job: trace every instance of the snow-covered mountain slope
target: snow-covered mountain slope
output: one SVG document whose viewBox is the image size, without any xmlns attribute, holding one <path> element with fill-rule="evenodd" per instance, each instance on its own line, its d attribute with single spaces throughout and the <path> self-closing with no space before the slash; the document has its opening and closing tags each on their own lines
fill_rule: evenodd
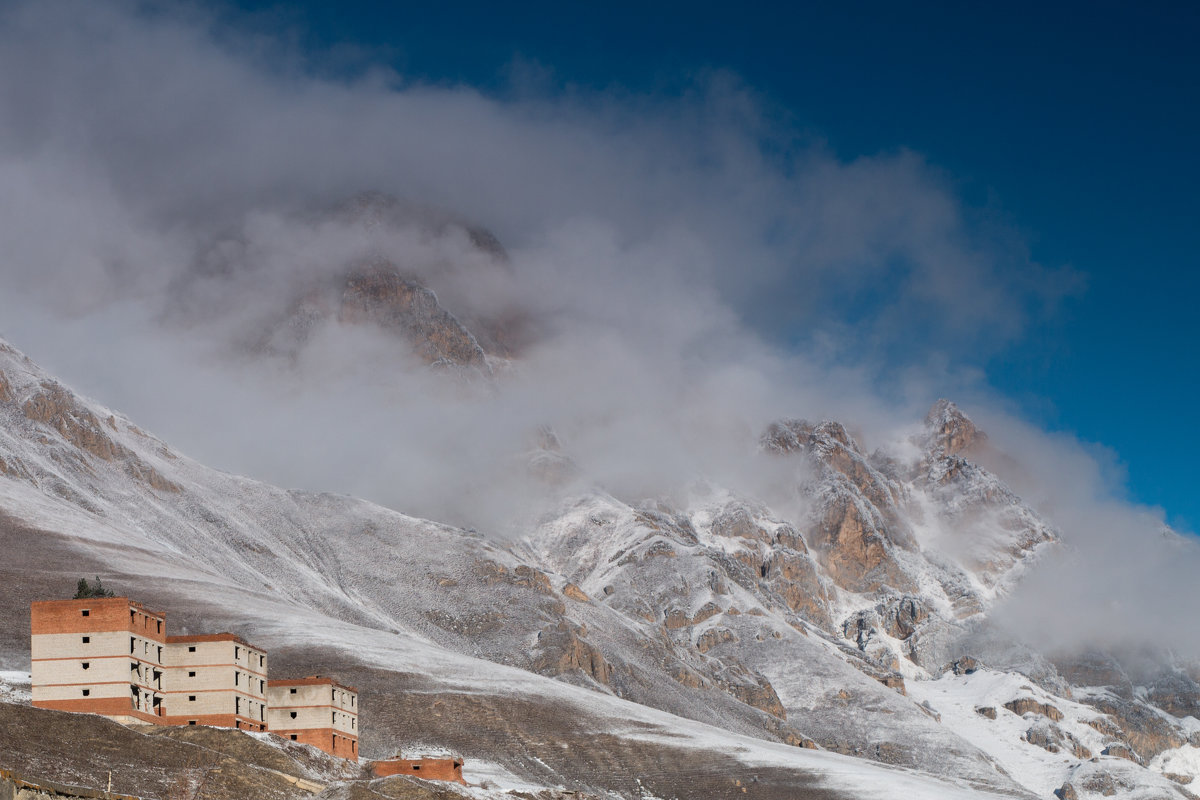
<svg viewBox="0 0 1200 800">
<path fill-rule="evenodd" d="M 0 670 L 27 668 L 28 601 L 69 592 L 80 574 L 100 574 L 106 583 L 167 611 L 175 630 L 230 629 L 272 650 L 274 669 L 333 672 L 363 689 L 363 754 L 375 757 L 419 744 L 455 747 L 488 771 L 539 786 L 566 786 L 630 797 L 796 796 L 915 797 L 1034 796 L 1054 782 L 1100 768 L 1061 742 L 1105 745 L 1079 726 L 1090 711 L 1076 710 L 1070 724 L 1013 742 L 1013 720 L 968 717 L 941 668 L 971 654 L 964 650 L 990 606 L 1057 536 L 995 476 L 967 460 L 968 420 L 949 404 L 939 405 L 921 433 L 892 452 L 866 455 L 840 424 L 787 422 L 769 430 L 763 457 L 795 461 L 800 514 L 788 520 L 760 502 L 708 487 L 681 505 L 630 503 L 595 490 L 567 500 L 519 541 L 493 539 L 342 496 L 290 491 L 209 469 L 172 450 L 118 414 L 75 395 L 6 344 L 0 344 L 0 534 L 4 547 Z M 1121 780 L 1136 788 L 1166 785 L 1151 770 L 1123 760 Z M 1028 692 L 1057 708 L 1085 708 L 1045 693 L 1066 683 L 1040 680 Z M 1187 722 L 1162 714 L 1175 739 L 1159 739 L 1177 749 L 1188 740 Z M 1138 748 L 1109 714 L 1106 743 Z M 1044 764 L 1047 741 L 1056 744 L 1070 774 Z M 958 547 L 935 546 L 956 535 Z"/>
</svg>

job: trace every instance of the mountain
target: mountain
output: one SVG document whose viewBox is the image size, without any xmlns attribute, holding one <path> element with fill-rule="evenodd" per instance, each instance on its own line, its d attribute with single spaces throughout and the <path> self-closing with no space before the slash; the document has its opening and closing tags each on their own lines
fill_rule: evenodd
<svg viewBox="0 0 1200 800">
<path fill-rule="evenodd" d="M 366 192 L 314 213 L 293 215 L 274 222 L 281 232 L 235 232 L 213 238 L 192 269 L 173 282 L 163 317 L 189 327 L 220 322 L 238 330 L 235 345 L 247 355 L 298 360 L 332 325 L 376 331 L 418 363 L 487 374 L 520 353 L 533 336 L 531 317 L 517 297 L 510 297 L 511 268 L 507 252 L 492 233 L 445 212 L 409 203 L 378 192 Z M 474 299 L 478 293 L 488 298 L 483 308 Z"/>
<path fill-rule="evenodd" d="M 761 500 L 705 484 L 678 500 L 621 498 L 577 482 L 520 537 L 460 529 L 345 496 L 282 489 L 199 465 L 114 411 L 78 395 L 6 343 L 0 345 L 0 586 L 0 679 L 28 668 L 28 603 L 68 593 L 84 574 L 168 612 L 175 631 L 227 629 L 270 649 L 275 671 L 333 674 L 361 689 L 363 756 L 382 757 L 398 749 L 451 748 L 465 755 L 465 777 L 486 796 L 564 788 L 607 797 L 1048 797 L 1190 797 L 1186 786 L 1200 771 L 1196 668 L 1152 655 L 1136 671 L 1121 654 L 1097 653 L 1070 659 L 1040 655 L 992 625 L 992 611 L 1063 542 L 1055 529 L 982 463 L 1003 463 L 999 449 L 953 404 L 941 400 L 912 436 L 868 453 L 841 422 L 782 419 L 762 431 L 759 455 L 792 476 L 786 514 Z M 532 472 L 548 480 L 572 469 L 569 446 L 544 429 L 530 458 Z M 64 760 L 41 765 L 49 773 L 74 769 Z"/>
</svg>

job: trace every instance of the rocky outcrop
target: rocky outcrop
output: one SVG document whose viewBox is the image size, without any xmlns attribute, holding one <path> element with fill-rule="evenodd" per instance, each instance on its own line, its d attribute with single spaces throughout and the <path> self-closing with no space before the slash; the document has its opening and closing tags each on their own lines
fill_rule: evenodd
<svg viewBox="0 0 1200 800">
<path fill-rule="evenodd" d="M 531 666 L 532 670 L 541 674 L 555 676 L 574 671 L 581 672 L 601 684 L 608 685 L 611 679 L 613 668 L 600 650 L 585 639 L 587 628 L 561 619 L 557 624 L 543 629 L 538 633 L 534 659 Z"/>
<path fill-rule="evenodd" d="M 720 613 L 722 608 L 712 602 L 706 604 L 693 614 L 681 609 L 676 608 L 668 609 L 664 616 L 664 625 L 668 630 L 672 630 L 694 626 Z"/>
<path fill-rule="evenodd" d="M 562 592 L 564 596 L 577 602 L 584 603 L 590 602 L 590 598 L 580 587 L 573 583 L 568 583 L 563 588 Z"/>
<path fill-rule="evenodd" d="M 1118 660 L 1109 654 L 1096 651 L 1063 655 L 1055 659 L 1054 665 L 1060 674 L 1074 686 L 1103 687 L 1120 697 L 1130 700 L 1133 696 L 1133 684 L 1130 678 Z"/>
<path fill-rule="evenodd" d="M 723 643 L 737 640 L 736 634 L 726 628 L 714 628 L 704 632 L 698 637 L 696 643 L 697 649 L 702 653 L 706 653 L 713 648 Z"/>
<path fill-rule="evenodd" d="M 1106 693 L 1082 697 L 1084 702 L 1115 720 L 1119 741 L 1130 748 L 1141 759 L 1147 762 L 1162 751 L 1179 747 L 1188 742 L 1180 729 L 1170 724 L 1158 711 L 1137 700 L 1128 700 Z M 1088 720 L 1088 724 L 1107 735 L 1112 735 L 1112 723 L 1106 720 Z"/>
<path fill-rule="evenodd" d="M 1051 753 L 1067 752 L 1072 754 L 1076 759 L 1084 760 L 1092 757 L 1092 752 L 1067 731 L 1048 721 L 1043 720 L 1036 723 L 1028 729 L 1023 736 L 1026 742 L 1044 749 Z"/>
<path fill-rule="evenodd" d="M 1101 752 L 1101 755 L 1109 756 L 1126 759 L 1140 764 L 1141 760 L 1133 751 L 1131 748 L 1123 743 L 1108 743 Z"/>
<path fill-rule="evenodd" d="M 27 419 L 54 429 L 68 443 L 78 450 L 106 462 L 120 462 L 130 477 L 156 490 L 177 493 L 182 487 L 168 479 L 130 450 L 111 437 L 98 417 L 85 407 L 76 402 L 74 396 L 58 383 L 46 381 L 22 404 L 21 411 Z M 108 428 L 115 431 L 115 422 L 110 416 Z M 85 464 L 81 463 L 84 469 L 89 469 Z"/>
<path fill-rule="evenodd" d="M 1042 546 L 1058 540 L 1057 532 L 1016 496 L 1003 481 L 971 459 L 984 452 L 991 452 L 984 433 L 952 403 L 940 399 L 926 416 L 924 432 L 913 440 L 925 455 L 916 470 L 916 482 L 932 499 L 942 528 L 954 533 L 949 550 L 987 586 L 999 586 Z"/>
<path fill-rule="evenodd" d="M 1172 715 L 1180 718 L 1191 716 L 1200 718 L 1200 684 L 1184 671 L 1163 671 L 1151 684 L 1148 688 L 1147 700 Z"/>
<path fill-rule="evenodd" d="M 874 592 L 884 587 L 909 592 L 916 586 L 893 557 L 893 548 L 911 549 L 916 546 L 906 520 L 897 506 L 904 495 L 900 485 L 870 464 L 855 441 L 840 423 L 826 422 L 814 425 L 802 420 L 782 420 L 769 425 L 760 440 L 764 450 L 781 456 L 802 455 L 817 472 L 817 479 L 800 487 L 814 501 L 807 532 L 829 576 L 839 585 L 856 592 Z"/>
<path fill-rule="evenodd" d="M 1004 703 L 1004 708 L 1020 716 L 1031 713 L 1040 715 L 1054 721 L 1059 721 L 1063 719 L 1063 715 L 1060 710 L 1051 705 L 1038 702 L 1032 698 L 1020 698 Z"/>
<path fill-rule="evenodd" d="M 939 399 L 930 410 L 925 419 L 925 425 L 931 439 L 932 446 L 944 456 L 969 455 L 983 447 L 987 441 L 987 436 L 952 402 L 945 399 Z"/>
<path fill-rule="evenodd" d="M 714 535 L 741 540 L 742 546 L 734 550 L 734 557 L 752 571 L 752 582 L 766 592 L 776 594 L 790 610 L 823 628 L 829 628 L 829 589 L 822 577 L 820 567 L 810 553 L 802 536 L 790 524 L 778 523 L 768 526 L 757 520 L 750 507 L 737 502 L 726 505 L 711 521 L 711 531 Z"/>
<path fill-rule="evenodd" d="M 441 306 L 433 292 L 412 280 L 402 277 L 391 262 L 381 261 L 355 271 L 347 277 L 341 298 L 338 320 L 344 323 L 371 323 L 396 333 L 411 343 L 418 355 L 428 363 L 447 361 L 457 365 L 482 367 L 485 363 L 485 354 L 475 337 L 452 315 Z"/>
</svg>

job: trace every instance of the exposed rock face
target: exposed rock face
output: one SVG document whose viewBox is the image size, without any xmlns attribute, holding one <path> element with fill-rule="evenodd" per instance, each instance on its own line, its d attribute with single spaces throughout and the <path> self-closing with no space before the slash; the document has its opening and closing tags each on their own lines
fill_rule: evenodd
<svg viewBox="0 0 1200 800">
<path fill-rule="evenodd" d="M 1181 671 L 1169 671 L 1161 674 L 1149 687 L 1148 700 L 1154 705 L 1177 717 L 1192 716 L 1200 718 L 1200 684 L 1189 675 Z"/>
<path fill-rule="evenodd" d="M 1062 676 L 1073 684 L 1079 686 L 1104 687 L 1118 696 L 1127 699 L 1133 698 L 1133 682 L 1118 661 L 1109 654 L 1094 651 L 1055 659 L 1055 666 Z"/>
<path fill-rule="evenodd" d="M 801 420 L 784 420 L 770 425 L 761 440 L 765 450 L 781 455 L 802 454 L 818 472 L 818 479 L 812 484 L 801 488 L 814 499 L 810 538 L 831 578 L 843 587 L 855 592 L 872 592 L 886 586 L 903 592 L 915 588 L 913 581 L 895 561 L 893 548 L 914 549 L 915 542 L 897 505 L 903 496 L 902 487 L 872 466 L 842 425 L 830 421 L 814 425 Z"/>
<path fill-rule="evenodd" d="M 742 577 L 778 595 L 791 610 L 823 627 L 830 625 L 828 610 L 829 590 L 820 573 L 820 568 L 810 554 L 802 536 L 791 525 L 775 524 L 770 529 L 756 521 L 751 509 L 744 504 L 730 503 L 711 520 L 711 531 L 716 535 L 741 541 L 733 556 L 753 571 Z"/>
<path fill-rule="evenodd" d="M 1086 696 L 1083 701 L 1117 721 L 1115 730 L 1107 720 L 1091 720 L 1088 724 L 1107 735 L 1118 734 L 1117 738 L 1126 745 L 1144 761 L 1148 761 L 1163 751 L 1179 747 L 1187 742 L 1187 738 L 1177 729 L 1164 720 L 1159 711 L 1138 700 L 1126 700 L 1107 693 Z"/>
<path fill-rule="evenodd" d="M 1064 719 L 1061 711 L 1053 706 L 1041 703 L 1031 698 L 1019 698 L 1003 704 L 1005 708 L 1020 716 L 1030 713 L 1041 715 L 1051 720 L 1058 721 Z"/>
<path fill-rule="evenodd" d="M 574 583 L 567 583 L 563 589 L 563 595 L 577 602 L 586 603 L 591 600 L 586 593 Z"/>
<path fill-rule="evenodd" d="M 532 665 L 534 670 L 542 674 L 559 675 L 573 670 L 581 672 L 601 684 L 607 685 L 611 679 L 613 668 L 605 659 L 601 651 L 585 639 L 587 629 L 563 619 L 558 624 L 540 631 L 537 636 L 536 655 Z"/>
<path fill-rule="evenodd" d="M 1102 750 L 1101 754 L 1104 755 L 1117 757 L 1132 761 L 1136 763 L 1141 763 L 1141 759 L 1133 752 L 1131 748 L 1122 743 L 1110 743 Z"/>
<path fill-rule="evenodd" d="M 1072 754 L 1075 758 L 1083 760 L 1092 757 L 1092 752 L 1077 740 L 1073 735 L 1050 722 L 1040 721 L 1029 728 L 1024 735 L 1024 739 L 1029 743 L 1040 747 L 1052 753 L 1066 752 Z"/>
<path fill-rule="evenodd" d="M 1058 534 L 1017 496 L 996 476 L 967 458 L 987 448 L 986 436 L 952 403 L 941 399 L 931 410 L 925 421 L 925 432 L 915 442 L 926 451 L 917 483 L 933 498 L 943 528 L 955 532 L 948 549 L 987 586 L 998 586 L 1043 545 L 1058 541 Z"/>
<path fill-rule="evenodd" d="M 485 354 L 475 337 L 452 315 L 440 306 L 433 292 L 413 281 L 402 277 L 393 265 L 387 262 L 377 262 L 350 274 L 346 280 L 337 319 L 344 323 L 371 323 L 397 334 L 411 343 L 420 357 L 430 364 L 445 360 L 458 365 L 479 367 L 485 365 Z"/>
<path fill-rule="evenodd" d="M 986 434 L 976 428 L 974 424 L 954 403 L 944 399 L 938 399 L 925 418 L 926 429 L 930 431 L 934 447 L 945 456 L 953 456 L 962 453 L 969 455 L 986 444 L 987 440 Z"/>
<path fill-rule="evenodd" d="M 128 476 L 158 491 L 179 492 L 181 487 L 165 477 L 128 448 L 113 439 L 110 434 L 117 431 L 115 419 L 110 417 L 105 424 L 91 411 L 77 403 L 73 396 L 58 383 L 45 381 L 21 405 L 21 411 L 26 418 L 54 429 L 65 441 L 78 450 L 107 462 L 120 462 Z M 6 474 L 23 474 L 33 477 L 16 462 L 4 470 Z M 8 402 L 15 402 L 10 388 Z M 80 459 L 79 464 L 85 469 L 91 469 Z"/>
<path fill-rule="evenodd" d="M 979 669 L 980 665 L 977 659 L 971 656 L 964 656 L 951 663 L 947 669 L 957 676 L 968 675 Z"/>
</svg>

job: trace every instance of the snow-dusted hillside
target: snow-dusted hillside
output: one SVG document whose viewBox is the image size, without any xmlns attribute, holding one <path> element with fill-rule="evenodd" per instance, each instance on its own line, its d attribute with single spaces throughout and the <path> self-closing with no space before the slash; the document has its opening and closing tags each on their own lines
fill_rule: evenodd
<svg viewBox="0 0 1200 800">
<path fill-rule="evenodd" d="M 381 757 L 400 747 L 447 746 L 465 753 L 467 776 L 533 786 L 567 786 L 625 797 L 794 796 L 917 797 L 1041 796 L 1069 781 L 1081 797 L 1105 774 L 1131 796 L 1184 796 L 1178 782 L 1193 774 L 1187 743 L 1196 722 L 1157 712 L 1166 732 L 1149 744 L 1123 729 L 1133 710 L 1151 707 L 1135 695 L 1111 713 L 1066 698 L 1067 681 L 964 667 L 989 609 L 1057 538 L 1050 526 L 969 456 L 987 443 L 952 404 L 938 404 L 921 432 L 887 452 L 866 455 L 840 424 L 784 421 L 767 432 L 762 457 L 794 462 L 799 513 L 788 519 L 760 502 L 708 487 L 675 508 L 661 501 L 633 504 L 597 490 L 570 498 L 517 541 L 490 538 L 343 496 L 290 491 L 205 468 L 146 433 L 119 414 L 77 396 L 7 345 L 0 344 L 0 535 L 6 548 L 0 669 L 26 670 L 29 600 L 70 591 L 80 574 L 99 574 L 107 584 L 167 611 L 175 630 L 226 627 L 272 650 L 275 669 L 331 671 L 363 689 L 363 753 Z M 1053 720 L 1005 703 L 1024 700 L 1055 708 L 1065 719 Z M 1150 767 L 1112 755 L 1123 747 Z"/>
</svg>

